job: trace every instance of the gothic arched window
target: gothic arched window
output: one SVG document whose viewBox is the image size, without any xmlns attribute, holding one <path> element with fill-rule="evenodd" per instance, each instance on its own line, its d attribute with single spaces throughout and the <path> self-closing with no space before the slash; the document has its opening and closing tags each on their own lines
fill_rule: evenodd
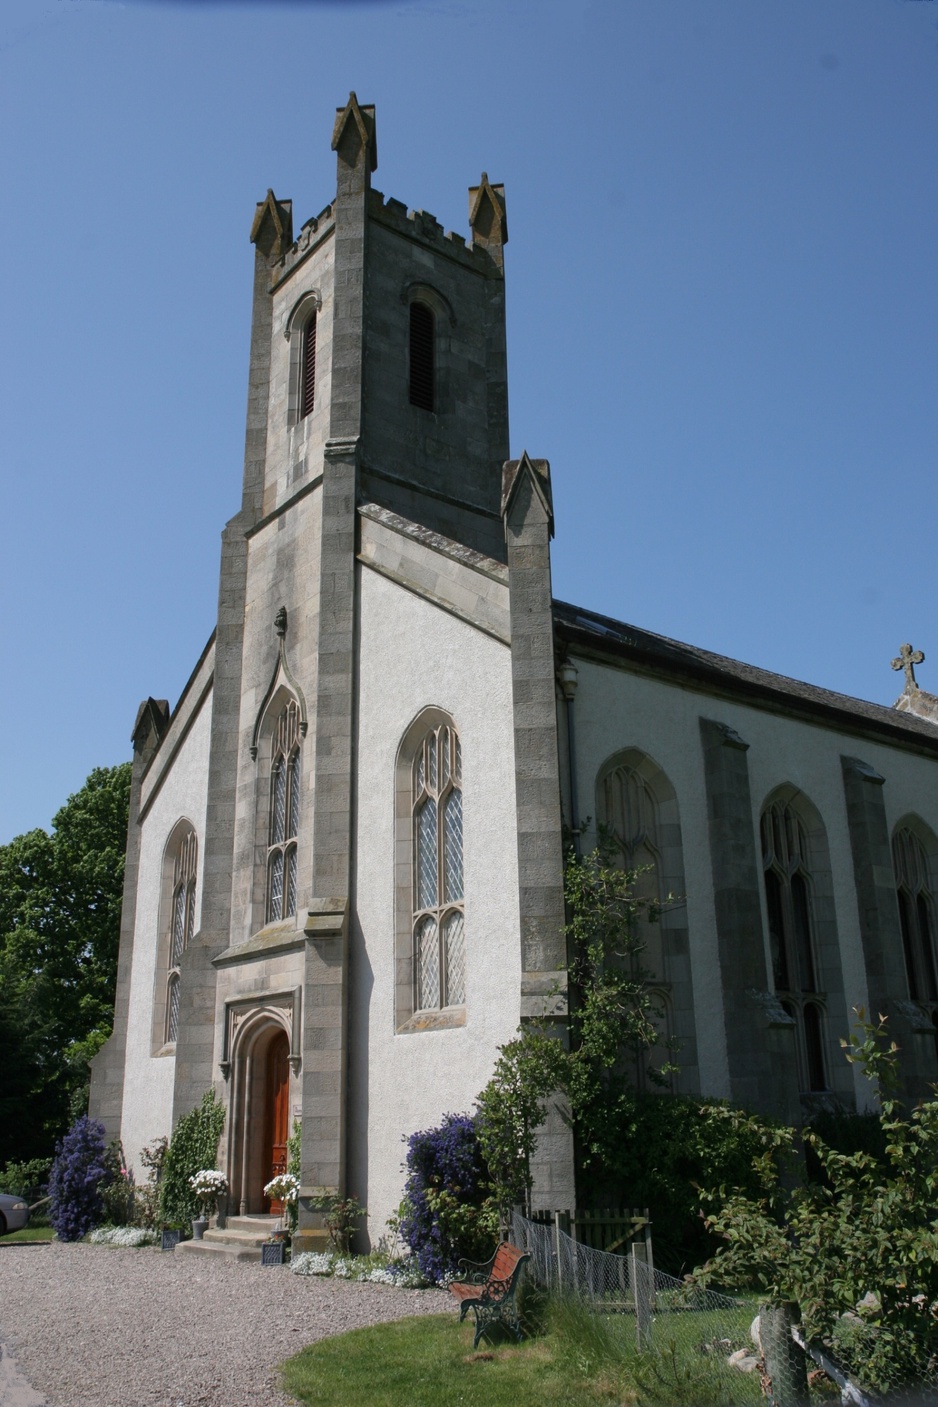
<svg viewBox="0 0 938 1407">
<path fill-rule="evenodd" d="M 315 402 L 316 347 L 317 323 L 317 315 L 314 309 L 307 322 L 303 331 L 301 366 L 300 397 L 300 418 L 305 418 L 313 411 Z"/>
<path fill-rule="evenodd" d="M 409 399 L 411 404 L 424 410 L 433 411 L 435 407 L 435 314 L 426 303 L 415 301 L 410 304 L 409 365 Z"/>
<path fill-rule="evenodd" d="M 922 840 L 908 826 L 896 831 L 893 841 L 893 854 L 902 939 L 910 998 L 914 1001 L 930 1003 L 938 1001 L 938 988 L 936 984 L 934 903 L 929 881 L 928 857 Z"/>
<path fill-rule="evenodd" d="M 182 955 L 192 939 L 195 923 L 197 868 L 197 839 L 194 829 L 188 828 L 181 834 L 174 847 L 169 942 L 169 955 L 166 992 L 165 1042 L 171 1044 L 177 1041 L 180 1003 L 180 966 Z"/>
<path fill-rule="evenodd" d="M 297 702 L 291 699 L 281 711 L 274 731 L 271 758 L 267 859 L 267 893 L 266 922 L 276 922 L 296 913 L 298 864 L 297 857 L 301 764 L 300 735 L 300 711 Z"/>
<path fill-rule="evenodd" d="M 804 1091 L 822 1091 L 828 1088 L 824 1057 L 823 1019 L 825 998 L 818 990 L 809 843 L 804 823 L 789 800 L 778 800 L 767 807 L 761 819 L 764 878 L 774 989 L 795 1024 L 800 1085 Z"/>
<path fill-rule="evenodd" d="M 412 773 L 413 896 L 412 931 L 415 983 L 415 1010 L 428 1011 L 464 1005 L 466 997 L 466 965 L 464 927 L 463 848 L 461 752 L 457 730 L 447 723 L 429 729 L 417 746 Z"/>
</svg>

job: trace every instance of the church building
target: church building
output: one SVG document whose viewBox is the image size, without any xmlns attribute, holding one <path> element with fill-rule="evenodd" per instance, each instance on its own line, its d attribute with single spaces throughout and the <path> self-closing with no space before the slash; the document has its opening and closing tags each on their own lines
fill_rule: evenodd
<svg viewBox="0 0 938 1407">
<path fill-rule="evenodd" d="M 938 895 L 938 704 L 913 678 L 920 654 L 902 646 L 905 689 L 891 710 L 795 682 L 558 601 L 551 596 L 552 492 L 547 460 L 509 457 L 504 251 L 508 236 L 504 189 L 483 176 L 469 191 L 469 241 L 371 186 L 377 159 L 375 112 L 352 96 L 335 118 L 336 196 L 295 232 L 291 204 L 269 192 L 254 216 L 253 309 L 242 506 L 223 531 L 217 624 L 175 708 L 149 697 L 138 710 L 114 1031 L 94 1063 L 91 1109 L 132 1160 L 214 1087 L 227 1112 L 218 1162 L 230 1182 L 232 1212 L 264 1214 L 264 1186 L 285 1164 L 288 1131 L 302 1121 L 301 1247 L 318 1242 L 311 1197 L 329 1189 L 367 1204 L 374 1237 L 402 1198 L 403 1137 L 471 1107 L 504 1044 L 528 1018 L 564 1022 L 566 963 L 562 875 L 564 836 L 586 853 L 603 825 L 657 896 L 681 896 L 649 932 L 646 959 L 669 1033 L 679 1045 L 677 1090 L 738 1100 L 794 1123 L 822 1104 L 854 1108 L 862 1087 L 838 1048 L 856 1006 L 888 1014 L 910 1096 L 938 1078 L 935 900 Z M 570 1132 L 555 1109 L 542 1136 L 535 1175 L 540 1206 L 576 1204 Z"/>
</svg>

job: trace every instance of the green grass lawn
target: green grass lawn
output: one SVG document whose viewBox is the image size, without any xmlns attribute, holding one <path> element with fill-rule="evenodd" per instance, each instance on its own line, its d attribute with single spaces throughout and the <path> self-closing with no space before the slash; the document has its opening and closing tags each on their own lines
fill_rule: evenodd
<svg viewBox="0 0 938 1407">
<path fill-rule="evenodd" d="M 55 1232 L 51 1226 L 38 1226 L 32 1227 L 28 1225 L 26 1227 L 0 1236 L 0 1245 L 21 1242 L 48 1242 L 54 1238 Z"/>
<path fill-rule="evenodd" d="M 284 1389 L 309 1407 L 493 1407 L 614 1407 L 648 1404 L 652 1407 L 740 1407 L 760 1401 L 759 1377 L 726 1370 L 724 1360 L 700 1350 L 717 1328 L 708 1315 L 676 1315 L 659 1317 L 655 1349 L 640 1356 L 635 1352 L 635 1320 L 627 1316 L 597 1316 L 579 1306 L 563 1304 L 546 1309 L 545 1332 L 516 1345 L 509 1341 L 491 1345 L 484 1338 L 475 1354 L 472 1324 L 459 1325 L 455 1314 L 415 1318 L 356 1331 L 310 1346 L 283 1365 Z"/>
<path fill-rule="evenodd" d="M 307 1404 L 327 1404 L 331 1407 L 449 1407 L 515 1407 L 529 1403 L 544 1407 L 590 1407 L 623 1400 L 614 1392 L 598 1390 L 552 1352 L 547 1339 L 533 1339 L 521 1345 L 503 1344 L 493 1348 L 483 1340 L 477 1353 L 472 1351 L 473 1331 L 471 1324 L 458 1325 L 455 1314 L 414 1318 L 360 1330 L 310 1346 L 283 1366 L 285 1390 Z"/>
</svg>

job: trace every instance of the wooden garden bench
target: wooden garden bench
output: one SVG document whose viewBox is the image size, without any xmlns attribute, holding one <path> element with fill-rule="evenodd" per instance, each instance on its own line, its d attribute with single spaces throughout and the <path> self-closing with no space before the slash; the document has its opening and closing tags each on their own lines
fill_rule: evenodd
<svg viewBox="0 0 938 1407">
<path fill-rule="evenodd" d="M 468 1311 L 473 1310 L 476 1324 L 473 1349 L 477 1347 L 481 1336 L 496 1323 L 501 1323 L 519 1342 L 523 1336 L 516 1301 L 516 1290 L 521 1268 L 530 1259 L 529 1255 L 510 1243 L 502 1242 L 491 1260 L 483 1265 L 461 1260 L 459 1264 L 468 1272 L 465 1280 L 451 1282 L 449 1290 L 460 1303 L 460 1323 L 464 1320 Z"/>
</svg>

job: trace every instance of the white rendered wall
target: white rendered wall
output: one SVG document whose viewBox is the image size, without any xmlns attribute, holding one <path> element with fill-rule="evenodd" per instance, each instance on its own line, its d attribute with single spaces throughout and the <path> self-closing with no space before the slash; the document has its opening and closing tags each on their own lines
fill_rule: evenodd
<svg viewBox="0 0 938 1407">
<path fill-rule="evenodd" d="M 198 837 L 198 862 L 196 932 L 200 926 L 211 713 L 211 696 L 209 692 L 146 814 L 142 826 L 130 991 L 121 1136 L 127 1164 L 142 1172 L 139 1161 L 140 1149 L 157 1137 L 171 1132 L 175 1058 L 171 1055 L 153 1055 L 153 1003 L 158 979 L 162 983 L 165 974 L 156 972 L 161 933 L 170 920 L 161 903 L 163 864 L 167 840 L 180 818 L 190 821 Z"/>
<path fill-rule="evenodd" d="M 575 708 L 580 815 L 597 820 L 596 778 L 603 763 L 613 754 L 628 747 L 640 748 L 665 771 L 677 794 L 682 826 L 689 936 L 694 988 L 702 1093 L 723 1096 L 730 1094 L 723 1034 L 722 998 L 714 910 L 700 716 L 727 724 L 749 744 L 748 761 L 756 854 L 760 854 L 759 818 L 767 797 L 785 782 L 801 790 L 819 811 L 827 832 L 847 1011 L 868 1004 L 853 866 L 840 756 L 860 757 L 885 777 L 884 798 L 890 832 L 902 817 L 913 811 L 938 833 L 938 760 L 695 690 L 577 658 L 579 680 Z M 760 888 L 767 970 L 771 971 L 764 892 Z M 856 1091 L 861 1104 L 866 1102 L 865 1081 L 856 1073 Z M 595 830 L 583 838 L 587 846 L 595 843 Z"/>
<path fill-rule="evenodd" d="M 438 1123 L 444 1114 L 467 1112 L 490 1075 L 498 1047 L 516 1034 L 520 1005 L 520 953 L 510 652 L 507 647 L 367 568 L 361 569 L 360 691 L 355 898 L 356 923 L 352 933 L 349 1071 L 349 1191 L 369 1206 L 369 1234 L 376 1241 L 400 1201 L 403 1185 L 403 1136 Z M 431 705 L 447 711 L 456 723 L 462 746 L 467 977 L 466 1026 L 451 1029 L 395 1034 L 395 813 L 396 761 L 402 737 L 418 713 Z"/>
</svg>

